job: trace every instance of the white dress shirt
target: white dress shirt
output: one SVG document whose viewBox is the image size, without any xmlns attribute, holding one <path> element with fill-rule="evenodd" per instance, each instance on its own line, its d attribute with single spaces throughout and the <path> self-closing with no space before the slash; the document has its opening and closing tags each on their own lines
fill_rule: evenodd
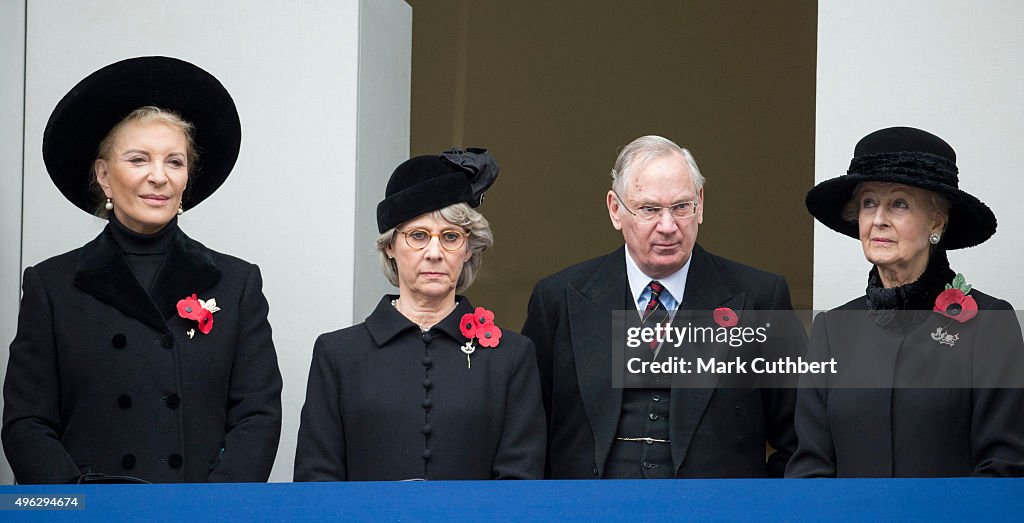
<svg viewBox="0 0 1024 523">
<path fill-rule="evenodd" d="M 648 286 L 652 280 L 660 282 L 665 288 L 659 298 L 666 310 L 676 310 L 683 299 L 686 281 L 692 256 L 687 261 L 684 266 L 674 273 L 664 278 L 653 278 L 643 273 L 631 256 L 627 246 L 625 253 L 628 284 L 638 311 L 642 313 L 651 299 L 652 294 Z"/>
</svg>

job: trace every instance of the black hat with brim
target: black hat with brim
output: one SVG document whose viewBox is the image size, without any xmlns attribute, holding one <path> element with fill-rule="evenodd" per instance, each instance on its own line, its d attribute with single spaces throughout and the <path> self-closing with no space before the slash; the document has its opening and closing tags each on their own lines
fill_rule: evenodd
<svg viewBox="0 0 1024 523">
<path fill-rule="evenodd" d="M 406 221 L 426 213 L 444 208 L 454 204 L 465 203 L 475 208 L 483 201 L 485 192 L 495 181 L 499 170 L 497 164 L 484 148 L 450 149 L 439 155 L 425 155 L 412 158 L 399 165 L 392 174 L 387 185 L 384 198 L 377 206 L 378 231 L 382 233 Z"/>
<path fill-rule="evenodd" d="M 135 109 L 146 106 L 154 106 L 174 112 L 194 126 L 194 140 L 199 159 L 198 166 L 189 166 L 189 186 L 183 197 L 182 208 L 188 210 L 203 201 L 219 188 L 229 175 L 237 159 L 241 141 L 240 120 L 233 100 L 222 84 L 208 72 L 190 63 L 170 57 L 152 56 L 127 59 L 107 66 L 89 75 L 69 91 L 56 106 L 47 123 L 43 138 L 43 158 L 51 179 L 64 196 L 76 206 L 91 214 L 97 205 L 89 191 L 92 164 L 97 157 L 98 146 L 114 126 Z"/>
<path fill-rule="evenodd" d="M 951 250 L 975 246 L 985 241 L 995 233 L 997 222 L 994 214 L 989 207 L 972 195 L 958 188 L 958 172 L 955 153 L 951 147 L 939 137 L 918 129 L 906 127 L 892 127 L 873 132 L 858 142 L 847 174 L 821 182 L 807 193 L 805 203 L 810 213 L 819 221 L 833 230 L 855 239 L 859 238 L 858 223 L 842 218 L 843 209 L 850 200 L 857 184 L 864 182 L 890 182 L 924 189 L 943 195 L 951 204 L 947 225 L 939 245 L 943 249 Z"/>
</svg>

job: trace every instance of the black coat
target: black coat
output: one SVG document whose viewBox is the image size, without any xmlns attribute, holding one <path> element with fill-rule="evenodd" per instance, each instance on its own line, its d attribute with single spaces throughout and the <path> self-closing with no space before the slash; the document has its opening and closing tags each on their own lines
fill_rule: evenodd
<svg viewBox="0 0 1024 523">
<path fill-rule="evenodd" d="M 497 348 L 476 347 L 469 367 L 461 347 L 467 340 L 458 329 L 461 316 L 474 310 L 465 297 L 458 297 L 458 307 L 447 317 L 425 333 L 392 306 L 393 296 L 385 296 L 364 323 L 319 336 L 315 345 L 297 444 L 294 480 L 299 481 L 441 479 L 539 479 L 543 474 L 545 439 L 543 412 L 533 344 L 525 337 L 504 329 Z"/>
<path fill-rule="evenodd" d="M 586 261 L 540 281 L 533 290 L 523 334 L 531 338 L 536 346 L 549 425 L 548 474 L 553 478 L 602 478 L 622 407 L 622 390 L 612 386 L 611 311 L 623 309 L 624 297 L 629 294 L 624 247 L 608 255 Z M 674 390 L 671 396 L 669 421 L 672 459 L 676 477 L 746 477 L 781 476 L 788 458 L 797 446 L 792 422 L 796 391 L 790 389 L 708 388 Z M 740 313 L 745 310 L 792 310 L 788 286 L 783 278 L 707 253 L 698 244 L 693 251 L 681 310 L 710 310 L 727 306 Z M 801 329 L 795 347 L 784 348 L 781 352 L 802 354 L 806 340 Z M 765 461 L 765 441 L 777 450 Z"/>
<path fill-rule="evenodd" d="M 177 230 L 149 295 L 139 284 L 107 227 L 96 239 L 81 248 L 25 269 L 17 335 L 10 348 L 10 357 L 4 386 L 3 445 L 18 483 L 61 483 L 88 472 L 139 477 L 151 482 L 266 481 L 275 459 L 281 424 L 281 383 L 259 268 L 245 261 L 212 251 Z M 201 299 L 215 299 L 221 310 L 215 313 L 211 333 L 186 335 L 197 323 L 177 316 L 177 301 L 194 293 Z"/>
<path fill-rule="evenodd" d="M 800 444 L 787 469 L 788 477 L 885 477 L 1024 476 L 1024 388 L 972 388 L 972 384 L 1024 386 L 1024 346 L 1019 325 L 1010 304 L 974 289 L 970 294 L 978 303 L 979 315 L 962 324 L 930 311 L 916 311 L 917 319 L 906 326 L 884 328 L 876 325 L 867 311 L 867 299 L 862 296 L 832 311 L 817 315 L 812 328 L 808 358 L 818 360 L 836 359 L 840 373 L 834 376 L 802 376 L 795 421 Z M 940 327 L 959 336 L 954 346 L 944 346 L 930 336 Z"/>
</svg>

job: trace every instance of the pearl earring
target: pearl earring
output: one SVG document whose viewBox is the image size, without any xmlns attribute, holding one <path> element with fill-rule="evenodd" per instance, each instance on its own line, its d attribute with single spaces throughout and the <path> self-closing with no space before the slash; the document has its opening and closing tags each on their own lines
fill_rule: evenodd
<svg viewBox="0 0 1024 523">
<path fill-rule="evenodd" d="M 930 234 L 928 239 L 929 239 L 930 244 L 935 245 L 936 245 L 940 242 L 941 238 L 939 234 L 937 233 L 933 233 L 931 234 Z"/>
<path fill-rule="evenodd" d="M 113 209 L 113 207 L 114 207 L 110 198 L 106 198 L 106 201 L 104 205 L 105 210 L 109 211 Z"/>
<path fill-rule="evenodd" d="M 176 214 L 179 216 L 181 216 L 183 214 L 183 210 L 181 206 L 179 206 L 179 209 L 178 209 Z"/>
</svg>

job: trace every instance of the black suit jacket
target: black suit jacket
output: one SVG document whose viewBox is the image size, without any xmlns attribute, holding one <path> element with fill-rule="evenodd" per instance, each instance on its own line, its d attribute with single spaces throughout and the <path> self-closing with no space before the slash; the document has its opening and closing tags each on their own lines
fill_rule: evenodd
<svg viewBox="0 0 1024 523">
<path fill-rule="evenodd" d="M 523 333 L 536 344 L 545 407 L 549 422 L 548 473 L 552 478 L 601 478 L 615 434 L 622 405 L 622 389 L 611 386 L 611 310 L 622 310 L 628 289 L 624 246 L 610 254 L 578 264 L 538 282 L 533 292 Z M 747 477 L 782 476 L 787 460 L 796 447 L 793 419 L 796 392 L 791 389 L 677 389 L 672 393 L 669 419 L 672 458 L 676 477 Z M 708 310 L 726 306 L 736 310 L 792 310 L 789 292 L 785 279 L 711 254 L 695 245 L 681 309 Z M 807 342 L 801 330 L 798 346 L 785 349 L 790 353 L 802 353 Z M 765 463 L 765 441 L 777 450 Z"/>
<path fill-rule="evenodd" d="M 177 230 L 150 295 L 139 284 L 108 229 L 81 248 L 26 268 L 17 334 L 10 347 L 10 357 L 4 385 L 3 446 L 18 483 L 62 483 L 88 472 L 139 477 L 151 482 L 266 481 L 275 458 L 281 424 L 281 383 L 259 268 L 252 264 L 211 250 Z M 221 310 L 214 314 L 211 333 L 186 335 L 197 323 L 177 316 L 177 301 L 194 293 L 201 299 L 215 299 Z"/>
</svg>

